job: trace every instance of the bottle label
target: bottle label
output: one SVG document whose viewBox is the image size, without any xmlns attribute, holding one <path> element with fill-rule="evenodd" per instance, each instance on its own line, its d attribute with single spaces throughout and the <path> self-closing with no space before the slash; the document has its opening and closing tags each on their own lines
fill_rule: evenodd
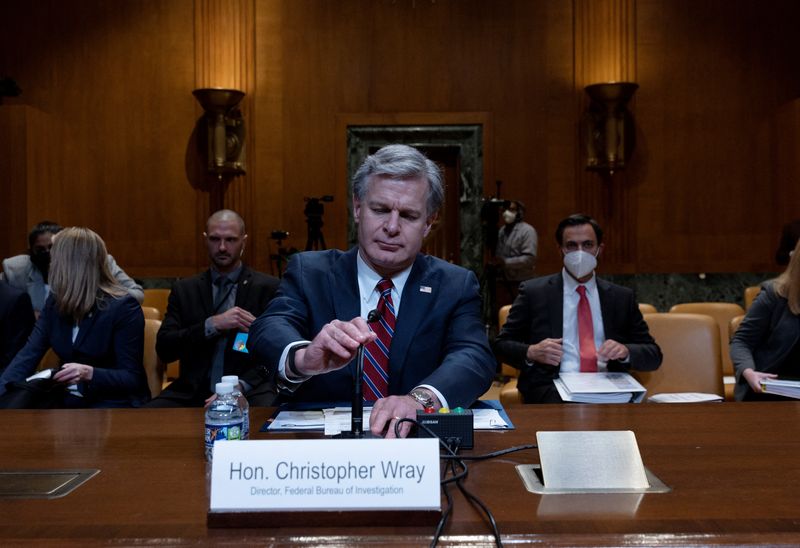
<svg viewBox="0 0 800 548">
<path fill-rule="evenodd" d="M 250 435 L 250 429 L 249 410 L 244 412 L 243 417 L 242 439 L 245 440 L 249 439 Z"/>
<path fill-rule="evenodd" d="M 214 443 L 219 440 L 242 440 L 243 430 L 243 422 L 236 422 L 234 423 L 220 425 L 205 423 L 205 453 L 208 461 L 212 461 Z"/>
</svg>

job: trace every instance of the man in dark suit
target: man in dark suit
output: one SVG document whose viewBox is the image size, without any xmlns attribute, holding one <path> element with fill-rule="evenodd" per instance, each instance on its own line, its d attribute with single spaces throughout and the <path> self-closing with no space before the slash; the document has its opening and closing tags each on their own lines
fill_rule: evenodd
<svg viewBox="0 0 800 548">
<path fill-rule="evenodd" d="M 518 387 L 526 403 L 557 403 L 562 401 L 553 382 L 560 372 L 577 372 L 643 370 L 656 370 L 661 363 L 662 355 L 639 311 L 633 291 L 597 278 L 594 271 L 603 247 L 602 230 L 595 220 L 585 215 L 575 214 L 561 221 L 556 232 L 556 239 L 564 259 L 564 267 L 560 273 L 526 281 L 521 286 L 520 293 L 512 306 L 507 321 L 496 339 L 496 350 L 505 362 L 521 370 Z"/>
<path fill-rule="evenodd" d="M 0 372 L 2 372 L 26 342 L 34 325 L 35 319 L 30 297 L 27 293 L 4 283 L 0 283 Z"/>
<path fill-rule="evenodd" d="M 244 222 L 238 214 L 229 210 L 219 210 L 208 219 L 204 235 L 211 263 L 209 270 L 190 278 L 177 281 L 172 288 L 165 317 L 157 336 L 156 351 L 164 363 L 180 359 L 179 377 L 147 405 L 154 407 L 202 406 L 213 393 L 213 388 L 223 375 L 237 375 L 250 405 L 270 406 L 275 398 L 274 386 L 266 363 L 257 361 L 244 349 L 249 329 L 255 316 L 263 312 L 278 287 L 278 279 L 253 270 L 243 264 L 241 259 L 247 237 Z"/>
<path fill-rule="evenodd" d="M 414 418 L 419 408 L 468 406 L 489 387 L 496 367 L 481 320 L 477 277 L 470 271 L 420 253 L 423 238 L 427 235 L 444 198 L 440 169 L 413 147 L 391 144 L 367 158 L 353 178 L 353 212 L 358 231 L 358 246 L 346 252 L 335 250 L 301 253 L 290 260 L 277 297 L 270 304 L 266 312 L 253 323 L 248 349 L 277 367 L 278 387 L 296 401 L 349 401 L 352 396 L 358 346 L 365 344 L 364 400 L 374 401 L 369 427 L 373 433 L 393 437 L 397 418 Z M 365 319 L 374 308 L 381 318 L 368 325 Z M 409 423 L 400 423 L 400 436 L 408 435 Z"/>
</svg>

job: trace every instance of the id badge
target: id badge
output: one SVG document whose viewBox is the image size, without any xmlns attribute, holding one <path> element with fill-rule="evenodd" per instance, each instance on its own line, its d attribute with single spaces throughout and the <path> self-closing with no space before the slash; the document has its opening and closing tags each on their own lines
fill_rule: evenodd
<svg viewBox="0 0 800 548">
<path fill-rule="evenodd" d="M 236 335 L 235 339 L 233 343 L 233 350 L 244 353 L 249 353 L 246 345 L 248 337 L 248 333 L 239 332 Z"/>
</svg>

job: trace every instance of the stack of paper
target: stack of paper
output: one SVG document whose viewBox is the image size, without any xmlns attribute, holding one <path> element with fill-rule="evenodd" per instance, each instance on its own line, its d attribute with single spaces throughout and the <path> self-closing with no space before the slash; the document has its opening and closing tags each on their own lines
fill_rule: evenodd
<svg viewBox="0 0 800 548">
<path fill-rule="evenodd" d="M 562 399 L 567 402 L 592 403 L 616 403 L 641 402 L 646 392 L 645 388 L 628 373 L 618 372 L 585 373 L 569 372 L 563 372 L 554 382 L 557 389 Z"/>
<path fill-rule="evenodd" d="M 797 399 L 800 399 L 800 380 L 776 379 L 766 379 L 761 382 L 762 391 L 769 393 Z"/>
</svg>

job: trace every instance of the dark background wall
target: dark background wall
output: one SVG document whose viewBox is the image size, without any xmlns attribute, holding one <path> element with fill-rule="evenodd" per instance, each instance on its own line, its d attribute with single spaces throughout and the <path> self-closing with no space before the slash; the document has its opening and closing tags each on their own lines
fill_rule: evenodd
<svg viewBox="0 0 800 548">
<path fill-rule="evenodd" d="M 607 227 L 608 245 L 602 268 L 607 274 L 776 271 L 773 257 L 782 223 L 800 216 L 800 4 L 794 0 L 628 0 L 634 32 L 628 37 L 638 91 L 630 106 L 636 120 L 637 146 L 631 165 L 609 181 L 583 169 L 578 125 L 585 106 L 586 61 L 594 44 L 581 29 L 586 2 L 555 0 L 235 0 L 247 56 L 237 61 L 248 96 L 244 106 L 248 127 L 248 173 L 217 193 L 217 199 L 245 214 L 250 234 L 249 261 L 268 271 L 272 229 L 289 230 L 288 245 L 305 245 L 304 197 L 331 194 L 336 200 L 326 207 L 324 234 L 329 247 L 346 246 L 346 125 L 370 119 L 378 123 L 484 123 L 484 195 L 494 194 L 494 181 L 503 180 L 503 197 L 521 199 L 528 204 L 528 219 L 541 233 L 539 273 L 553 272 L 560 265 L 552 235 L 559 218 L 578 210 L 593 214 Z M 199 235 L 213 195 L 193 178 L 191 134 L 202 111 L 190 92 L 210 80 L 207 43 L 199 39 L 211 0 L 87 0 L 23 2 L 0 0 L 0 74 L 14 77 L 24 93 L 0 104 L 0 256 L 23 252 L 29 226 L 43 218 L 93 227 L 106 239 L 110 250 L 129 273 L 141 277 L 181 276 L 194 272 L 206 263 Z"/>
</svg>

